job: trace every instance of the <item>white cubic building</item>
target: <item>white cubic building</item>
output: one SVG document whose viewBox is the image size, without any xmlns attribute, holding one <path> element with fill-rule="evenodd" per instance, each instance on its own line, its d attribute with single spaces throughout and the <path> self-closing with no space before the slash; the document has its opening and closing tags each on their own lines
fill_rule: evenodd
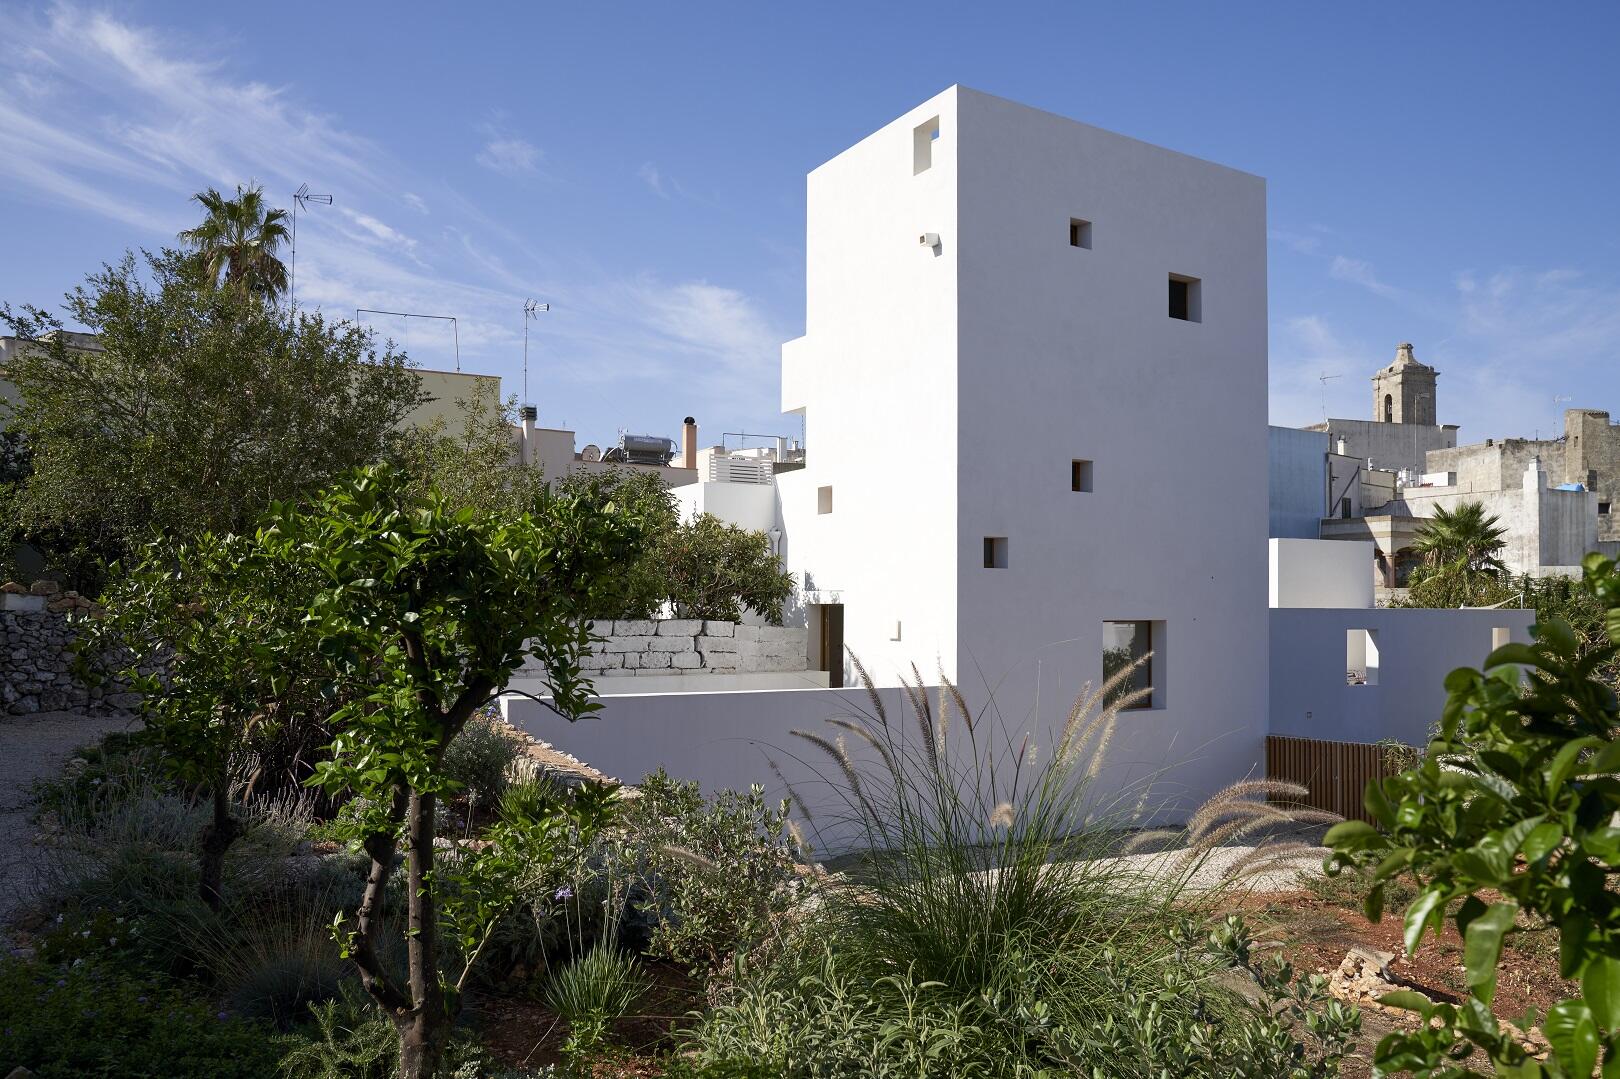
<svg viewBox="0 0 1620 1079">
<path fill-rule="evenodd" d="M 1082 683 L 1102 678 L 1105 639 L 1151 647 L 1152 706 L 1132 718 L 1120 740 L 1202 763 L 1224 778 L 1243 774 L 1259 758 L 1265 726 L 1267 663 L 1266 217 L 1263 179 L 961 87 L 950 88 L 816 169 L 808 179 L 806 335 L 783 348 L 783 409 L 804 416 L 806 468 L 779 476 L 787 565 L 804 580 L 811 642 L 838 681 L 838 643 L 849 646 L 880 681 L 917 663 L 926 678 L 938 667 L 973 693 L 992 686 L 1003 715 L 1039 718 L 1060 723 Z M 1216 477 L 1253 476 L 1246 486 Z"/>
<path fill-rule="evenodd" d="M 658 766 L 712 788 L 791 784 L 812 796 L 821 774 L 791 733 L 866 707 L 846 658 L 846 646 L 884 688 L 916 668 L 925 682 L 950 677 L 976 705 L 993 699 L 1003 736 L 1048 748 L 1080 690 L 1122 659 L 1152 653 L 1140 674 L 1149 698 L 1119 723 L 1100 781 L 1115 791 L 1152 778 L 1154 805 L 1170 816 L 1234 780 L 1263 774 L 1267 733 L 1317 738 L 1422 737 L 1452 666 L 1482 660 L 1493 642 L 1524 638 L 1531 612 L 1373 611 L 1368 548 L 1303 539 L 1269 547 L 1265 192 L 1263 179 L 964 88 L 949 88 L 810 173 L 807 194 L 806 333 L 782 348 L 782 407 L 804 420 L 804 457 L 758 464 L 709 461 L 679 497 L 685 515 L 707 512 L 768 532 L 802 589 L 789 620 L 807 629 L 804 679 L 773 671 L 769 689 L 723 692 L 722 682 L 685 678 L 680 693 L 617 693 L 597 720 L 567 728 L 524 699 L 507 701 L 509 719 L 629 782 Z M 1269 457 L 1321 476 L 1285 514 L 1291 532 L 1327 504 L 1328 442 L 1319 434 L 1306 447 L 1273 446 Z"/>
</svg>

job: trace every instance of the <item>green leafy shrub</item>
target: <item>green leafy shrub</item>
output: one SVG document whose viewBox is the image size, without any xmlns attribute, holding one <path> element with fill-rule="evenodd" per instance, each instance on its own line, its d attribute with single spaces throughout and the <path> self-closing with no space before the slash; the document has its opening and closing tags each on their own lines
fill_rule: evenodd
<svg viewBox="0 0 1620 1079">
<path fill-rule="evenodd" d="M 1135 821 L 1099 802 L 1091 787 L 1118 717 L 1140 694 L 1117 690 L 1134 672 L 1128 665 L 1079 702 L 1051 746 L 1037 751 L 1000 731 L 993 707 L 974 713 L 947 682 L 936 709 L 921 685 L 909 686 L 910 716 L 891 717 L 867 677 L 873 712 L 857 720 L 831 720 L 846 740 L 799 732 L 831 759 L 848 810 L 840 825 L 862 837 L 844 880 L 823 887 L 785 920 L 778 940 L 738 966 L 735 980 L 688 1038 L 698 1060 L 722 1070 L 762 1062 L 773 1075 L 834 1076 L 1331 1076 L 1359 1017 L 1352 1011 L 1318 1010 L 1322 985 L 1297 983 L 1290 971 L 1248 963 L 1247 940 L 1235 927 L 1218 939 L 1202 938 L 1187 928 L 1188 882 L 1199 865 L 1200 849 L 1147 873 L 1113 857 L 1121 826 Z M 1231 822 L 1209 834 L 1229 836 L 1252 822 L 1254 804 L 1225 796 L 1202 816 Z M 1228 983 L 1234 963 L 1261 982 L 1268 1009 L 1252 1008 Z"/>
<path fill-rule="evenodd" d="M 1450 909 L 1463 942 L 1468 999 L 1460 1005 L 1438 1004 L 1410 991 L 1392 994 L 1384 1001 L 1419 1012 L 1426 1022 L 1416 1031 L 1389 1034 L 1377 1047 L 1374 1064 L 1386 1074 L 1404 1069 L 1421 1076 L 1461 1077 L 1479 1074 L 1458 1065 L 1471 1046 L 1481 1048 L 1500 1073 L 1526 1077 L 1591 1075 L 1601 1056 L 1604 1074 L 1620 1074 L 1620 895 L 1612 885 L 1620 869 L 1620 737 L 1620 699 L 1601 675 L 1620 655 L 1620 575 L 1613 560 L 1590 554 L 1584 564 L 1584 587 L 1603 606 L 1606 641 L 1584 643 L 1564 620 L 1546 617 L 1533 626 L 1534 644 L 1509 644 L 1490 653 L 1482 670 L 1458 669 L 1445 679 L 1449 696 L 1437 735 L 1421 765 L 1368 786 L 1364 802 L 1377 827 L 1357 821 L 1330 830 L 1331 872 L 1350 867 L 1371 869 L 1375 883 L 1364 905 L 1369 919 L 1381 918 L 1394 878 L 1408 876 L 1419 889 L 1403 914 L 1405 946 L 1413 954 L 1431 929 L 1437 933 Z M 1553 930 L 1560 939 L 1560 975 L 1580 982 L 1581 992 L 1552 1006 L 1540 1022 L 1554 1053 L 1545 1063 L 1529 1057 L 1518 1039 L 1503 1031 L 1491 1010 L 1501 949 L 1520 933 Z"/>
<path fill-rule="evenodd" d="M 491 807 L 496 805 L 509 784 L 508 771 L 523 752 L 521 737 L 493 712 L 485 712 L 470 720 L 461 731 L 445 748 L 443 766 L 446 776 L 463 787 L 477 806 Z"/>
<path fill-rule="evenodd" d="M 723 790 L 707 800 L 696 783 L 676 781 L 659 769 L 641 781 L 638 797 L 627 802 L 622 827 L 606 842 L 610 858 L 630 880 L 632 909 L 646 921 L 650 953 L 705 970 L 723 966 L 733 952 L 758 945 L 792 906 L 798 894 L 800 846 L 788 828 L 788 803 L 768 804 L 759 785 L 744 793 Z"/>
<path fill-rule="evenodd" d="M 557 1015 L 568 1023 L 569 1031 L 564 1051 L 572 1060 L 584 1060 L 602 1046 L 612 1024 L 628 1015 L 648 986 L 635 958 L 605 941 L 600 942 L 571 963 L 552 974 L 543 992 L 543 1000 Z"/>
<path fill-rule="evenodd" d="M 42 1079 L 79 1079 L 92 1076 L 145 1077 L 152 1079 L 256 1079 L 273 1073 L 283 1046 L 269 1026 L 234 1016 L 166 982 L 141 980 L 119 970 L 116 964 L 82 963 L 62 966 L 0 958 L 0 1001 L 5 1002 L 0 1025 L 0 1060 L 6 1068 L 26 1067 Z"/>
</svg>

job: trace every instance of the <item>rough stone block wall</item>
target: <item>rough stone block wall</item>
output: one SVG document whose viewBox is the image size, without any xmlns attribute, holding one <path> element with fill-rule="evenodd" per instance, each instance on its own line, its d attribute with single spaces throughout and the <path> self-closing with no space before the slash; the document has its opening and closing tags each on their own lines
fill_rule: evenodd
<svg viewBox="0 0 1620 1079">
<path fill-rule="evenodd" d="M 72 647 L 77 635 L 64 612 L 0 610 L 0 716 L 22 716 L 40 712 L 65 711 L 99 711 L 128 709 L 136 703 L 135 695 L 121 691 L 121 686 L 87 687 L 74 675 Z"/>
<path fill-rule="evenodd" d="M 743 625 L 735 623 L 686 619 L 601 621 L 593 624 L 593 632 L 604 639 L 581 662 L 582 669 L 598 678 L 804 671 L 807 667 L 807 630 L 800 628 Z M 532 660 L 526 669 L 533 670 Z"/>
</svg>

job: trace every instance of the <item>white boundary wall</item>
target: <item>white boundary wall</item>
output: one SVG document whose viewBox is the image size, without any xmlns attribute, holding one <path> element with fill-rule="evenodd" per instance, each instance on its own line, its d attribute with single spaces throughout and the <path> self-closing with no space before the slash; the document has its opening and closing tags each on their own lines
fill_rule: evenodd
<svg viewBox="0 0 1620 1079">
<path fill-rule="evenodd" d="M 1533 610 L 1379 609 L 1281 608 L 1270 611 L 1271 670 L 1270 733 L 1327 740 L 1369 742 L 1390 738 L 1413 746 L 1426 744 L 1430 727 L 1438 722 L 1447 696 L 1443 683 L 1447 673 L 1459 667 L 1478 667 L 1505 632 L 1505 640 L 1528 642 Z M 1347 647 L 1352 629 L 1373 631 L 1377 658 L 1376 684 L 1347 685 Z"/>
</svg>

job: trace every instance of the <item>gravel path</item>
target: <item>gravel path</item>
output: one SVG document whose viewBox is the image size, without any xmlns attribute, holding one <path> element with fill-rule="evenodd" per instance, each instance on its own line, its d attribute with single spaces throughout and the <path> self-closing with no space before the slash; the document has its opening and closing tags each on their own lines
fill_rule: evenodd
<svg viewBox="0 0 1620 1079">
<path fill-rule="evenodd" d="M 128 729 L 135 721 L 127 716 L 87 716 L 66 711 L 0 719 L 0 939 L 4 934 L 4 925 L 16 907 L 32 893 L 35 864 L 34 827 L 30 819 L 30 790 L 35 781 L 54 776 L 76 749 L 112 731 Z"/>
</svg>

